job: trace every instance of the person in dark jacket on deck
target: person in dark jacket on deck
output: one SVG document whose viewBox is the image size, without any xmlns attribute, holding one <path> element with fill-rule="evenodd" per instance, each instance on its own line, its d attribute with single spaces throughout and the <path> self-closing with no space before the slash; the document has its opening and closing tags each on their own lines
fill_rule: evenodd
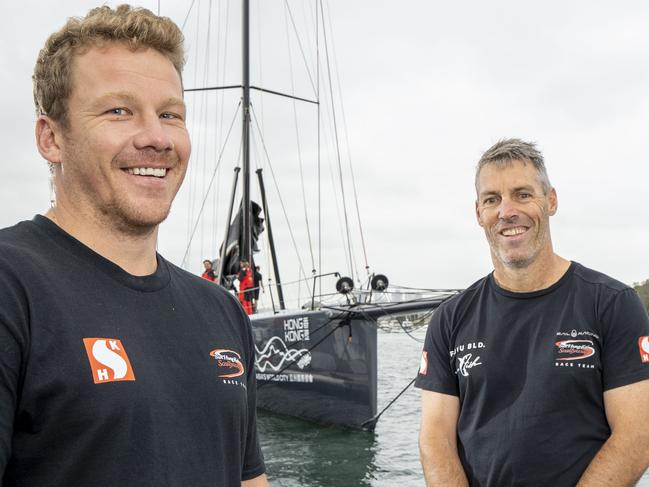
<svg viewBox="0 0 649 487">
<path fill-rule="evenodd" d="M 253 313 L 256 313 L 259 299 L 260 291 L 264 291 L 263 281 L 263 277 L 260 271 L 260 267 L 255 265 L 253 272 Z"/>
</svg>

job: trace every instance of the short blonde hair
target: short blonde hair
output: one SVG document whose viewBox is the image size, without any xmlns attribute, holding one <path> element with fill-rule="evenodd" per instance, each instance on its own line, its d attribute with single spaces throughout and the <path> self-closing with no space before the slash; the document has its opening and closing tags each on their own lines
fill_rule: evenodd
<svg viewBox="0 0 649 487">
<path fill-rule="evenodd" d="M 83 49 L 111 42 L 123 43 L 133 50 L 144 48 L 151 48 L 158 51 L 170 60 L 182 79 L 182 70 L 185 63 L 183 45 L 184 37 L 177 25 L 170 18 L 157 16 L 147 9 L 133 7 L 129 5 L 120 5 L 114 9 L 104 6 L 92 9 L 85 17 L 70 17 L 63 27 L 48 38 L 38 57 L 33 74 L 33 92 L 37 115 L 46 115 L 57 122 L 67 125 L 67 102 L 72 90 L 71 68 L 74 55 Z"/>
</svg>

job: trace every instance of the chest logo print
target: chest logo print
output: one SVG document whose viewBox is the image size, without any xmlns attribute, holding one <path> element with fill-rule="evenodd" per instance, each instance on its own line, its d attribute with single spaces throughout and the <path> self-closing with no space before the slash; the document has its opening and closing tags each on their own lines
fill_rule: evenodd
<svg viewBox="0 0 649 487">
<path fill-rule="evenodd" d="M 215 349 L 209 353 L 217 362 L 218 373 L 218 377 L 223 378 L 233 378 L 238 377 L 244 374 L 244 367 L 241 361 L 241 355 L 236 351 L 225 349 Z"/>
<path fill-rule="evenodd" d="M 481 356 L 476 354 L 482 352 L 485 347 L 485 343 L 479 340 L 462 344 L 449 351 L 450 357 L 455 359 L 456 365 L 455 374 L 459 376 L 468 377 L 470 374 L 470 369 L 482 365 Z"/>
<path fill-rule="evenodd" d="M 594 343 L 590 340 L 561 340 L 554 343 L 557 348 L 556 355 L 556 361 L 572 361 L 585 359 L 594 355 L 595 353 Z"/>
<path fill-rule="evenodd" d="M 84 345 L 86 350 L 92 373 L 94 384 L 118 381 L 135 381 L 135 376 L 131 364 L 124 348 L 120 340 L 112 338 L 83 338 Z"/>
<path fill-rule="evenodd" d="M 649 336 L 641 336 L 643 337 L 639 337 L 638 343 L 640 351 L 641 359 L 642 363 L 646 363 L 649 362 Z"/>
</svg>

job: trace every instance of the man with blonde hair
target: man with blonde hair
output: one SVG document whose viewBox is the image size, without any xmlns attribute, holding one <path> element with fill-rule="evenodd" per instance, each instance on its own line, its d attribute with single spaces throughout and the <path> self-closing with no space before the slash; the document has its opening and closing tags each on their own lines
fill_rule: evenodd
<svg viewBox="0 0 649 487">
<path fill-rule="evenodd" d="M 165 219 L 185 174 L 190 153 L 181 75 L 184 62 L 182 33 L 173 22 L 143 9 L 123 6 L 94 8 L 83 18 L 70 18 L 61 30 L 51 35 L 39 55 L 34 72 L 34 96 L 37 112 L 36 141 L 39 152 L 49 163 L 56 197 L 53 206 L 43 215 L 0 231 L 0 438 L 0 467 L 4 486 L 111 486 L 115 485 L 266 486 L 265 468 L 256 431 L 254 347 L 249 321 L 236 300 L 223 289 L 175 267 L 156 252 L 158 225 Z"/>
<path fill-rule="evenodd" d="M 476 172 L 476 216 L 490 246 L 494 271 L 436 310 L 427 332 L 416 386 L 423 388 L 420 451 L 427 486 L 472 486 L 491 487 L 528 486 L 577 487 L 624 487 L 634 485 L 649 465 L 649 428 L 645 425 L 649 403 L 649 320 L 635 290 L 605 275 L 558 256 L 553 249 L 548 219 L 558 211 L 557 192 L 550 184 L 543 158 L 534 144 L 515 139 L 507 139 L 497 143 L 482 156 Z"/>
</svg>

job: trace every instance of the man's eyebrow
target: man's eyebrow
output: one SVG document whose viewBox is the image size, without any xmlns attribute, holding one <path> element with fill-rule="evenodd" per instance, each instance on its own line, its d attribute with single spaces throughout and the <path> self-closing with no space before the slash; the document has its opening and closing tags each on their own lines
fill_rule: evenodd
<svg viewBox="0 0 649 487">
<path fill-rule="evenodd" d="M 175 97 L 171 97 L 167 99 L 164 104 L 171 105 L 185 105 L 185 103 L 183 99 Z"/>
<path fill-rule="evenodd" d="M 185 111 L 186 107 L 184 100 L 180 98 L 176 97 L 169 97 L 162 105 L 162 106 L 167 107 L 173 106 L 174 107 L 181 107 Z"/>
<path fill-rule="evenodd" d="M 498 191 L 494 190 L 487 190 L 479 192 L 479 196 L 481 198 L 490 195 L 496 195 L 500 194 Z"/>
<path fill-rule="evenodd" d="M 119 91 L 115 92 L 109 92 L 102 95 L 91 103 L 93 107 L 99 106 L 111 100 L 122 101 L 130 103 L 136 103 L 138 99 L 128 92 Z M 174 97 L 170 97 L 162 102 L 162 106 L 168 107 L 169 106 L 182 106 L 185 110 L 185 103 L 182 98 Z"/>
<path fill-rule="evenodd" d="M 127 92 L 109 92 L 102 95 L 94 101 L 93 105 L 98 105 L 105 102 L 113 99 L 126 101 L 131 102 L 135 101 L 135 97 Z"/>
<path fill-rule="evenodd" d="M 135 97 L 127 92 L 108 92 L 91 101 L 87 106 L 90 111 L 103 110 L 107 108 L 113 108 L 112 104 L 122 104 L 122 103 L 131 105 L 135 103 Z M 112 105 L 109 107 L 106 105 Z"/>
<path fill-rule="evenodd" d="M 513 190 L 513 192 L 527 191 L 534 192 L 535 188 L 531 185 L 521 185 L 523 186 L 515 187 Z"/>
</svg>

